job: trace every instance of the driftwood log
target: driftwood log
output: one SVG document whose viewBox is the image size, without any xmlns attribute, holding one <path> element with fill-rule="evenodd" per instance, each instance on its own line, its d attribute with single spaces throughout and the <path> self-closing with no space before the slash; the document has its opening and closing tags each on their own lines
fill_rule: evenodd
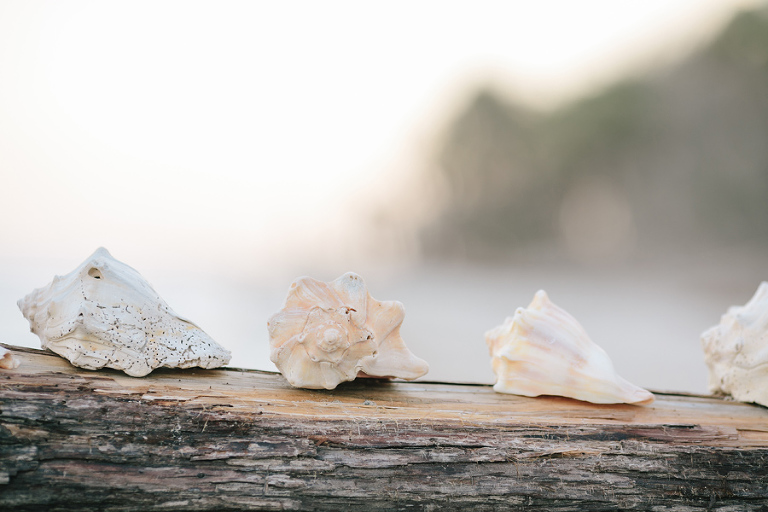
<svg viewBox="0 0 768 512">
<path fill-rule="evenodd" d="M 652 406 L 597 405 L 556 397 L 534 399 L 495 394 L 490 386 L 392 382 L 363 379 L 326 392 L 292 389 L 279 374 L 247 370 L 159 370 L 144 378 L 130 378 L 119 372 L 79 370 L 49 352 L 9 347 L 23 363 L 17 370 L 0 370 L 0 511 L 29 511 L 332 510 L 514 510 L 579 511 L 630 510 L 669 511 L 768 511 L 768 409 L 709 397 L 660 393 Z"/>
</svg>

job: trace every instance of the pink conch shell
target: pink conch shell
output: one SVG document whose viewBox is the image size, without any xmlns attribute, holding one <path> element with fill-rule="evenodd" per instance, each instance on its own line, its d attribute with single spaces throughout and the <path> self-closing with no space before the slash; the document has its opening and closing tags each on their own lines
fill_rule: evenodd
<svg viewBox="0 0 768 512">
<path fill-rule="evenodd" d="M 492 357 L 492 366 L 497 378 L 494 391 L 527 396 L 552 395 L 563 396 L 596 403 L 628 403 L 632 404 L 649 403 L 653 401 L 653 394 L 630 383 L 616 374 L 612 363 L 605 351 L 592 341 L 579 323 L 568 313 L 551 302 L 545 292 L 541 289 L 527 308 L 518 308 L 514 316 L 506 319 L 504 324 L 486 333 L 485 337 Z"/>
<path fill-rule="evenodd" d="M 272 360 L 292 386 L 313 389 L 333 389 L 341 382 L 353 380 L 360 372 L 377 377 L 393 377 L 411 380 L 426 375 L 429 365 L 409 352 L 399 333 L 400 326 L 404 318 L 404 307 L 397 301 L 377 301 L 371 297 L 362 278 L 354 273 L 348 273 L 331 282 L 326 283 L 307 277 L 300 278 L 292 283 L 282 310 L 271 317 L 268 323 Z"/>
</svg>

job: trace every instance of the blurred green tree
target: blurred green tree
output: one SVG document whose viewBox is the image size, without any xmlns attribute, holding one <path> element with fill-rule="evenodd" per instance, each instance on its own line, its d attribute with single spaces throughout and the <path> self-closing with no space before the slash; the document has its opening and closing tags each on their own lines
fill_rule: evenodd
<svg viewBox="0 0 768 512">
<path fill-rule="evenodd" d="M 559 217 L 565 196 L 582 182 L 596 178 L 612 184 L 628 202 L 641 247 L 683 242 L 691 246 L 728 243 L 768 244 L 768 9 L 740 13 L 714 41 L 672 68 L 658 70 L 641 78 L 627 79 L 591 96 L 549 113 L 533 112 L 506 100 L 491 88 L 481 89 L 448 129 L 436 158 L 439 178 L 447 184 L 448 195 L 442 214 L 422 232 L 422 240 L 427 254 L 478 256 L 517 253 L 536 246 L 557 252 L 562 249 Z"/>
</svg>

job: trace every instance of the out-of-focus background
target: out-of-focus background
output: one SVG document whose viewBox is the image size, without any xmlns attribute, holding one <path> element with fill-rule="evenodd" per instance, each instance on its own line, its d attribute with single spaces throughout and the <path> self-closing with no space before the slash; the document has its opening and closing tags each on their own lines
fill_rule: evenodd
<svg viewBox="0 0 768 512">
<path fill-rule="evenodd" d="M 193 320 L 233 353 L 232 366 L 269 369 L 266 319 L 279 309 L 291 280 L 304 274 L 328 281 L 351 269 L 363 275 L 374 298 L 402 300 L 407 312 L 402 331 L 410 349 L 431 363 L 430 380 L 493 382 L 483 334 L 544 288 L 553 301 L 573 314 L 631 382 L 657 390 L 706 391 L 706 373 L 698 338 L 732 304 L 744 304 L 768 274 L 768 5 L 765 1 L 732 0 L 385 2 L 118 2 L 2 0 L 0 12 L 0 342 L 39 347 L 15 304 L 16 299 L 73 269 L 100 245 L 141 272 L 176 311 Z"/>
</svg>

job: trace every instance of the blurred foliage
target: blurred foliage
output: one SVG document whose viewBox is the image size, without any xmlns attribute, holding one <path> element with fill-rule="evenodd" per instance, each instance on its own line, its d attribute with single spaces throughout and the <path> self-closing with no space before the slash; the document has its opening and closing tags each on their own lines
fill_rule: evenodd
<svg viewBox="0 0 768 512">
<path fill-rule="evenodd" d="M 448 196 L 441 215 L 421 235 L 427 254 L 476 256 L 512 252 L 538 246 L 558 251 L 558 216 L 564 196 L 574 185 L 594 176 L 612 182 L 627 196 L 640 247 L 652 247 L 656 244 L 768 243 L 768 10 L 739 13 L 715 40 L 677 65 L 640 78 L 627 79 L 599 93 L 549 113 L 534 112 L 507 101 L 491 89 L 481 90 L 450 126 L 437 157 L 439 178 L 446 183 Z"/>
</svg>

